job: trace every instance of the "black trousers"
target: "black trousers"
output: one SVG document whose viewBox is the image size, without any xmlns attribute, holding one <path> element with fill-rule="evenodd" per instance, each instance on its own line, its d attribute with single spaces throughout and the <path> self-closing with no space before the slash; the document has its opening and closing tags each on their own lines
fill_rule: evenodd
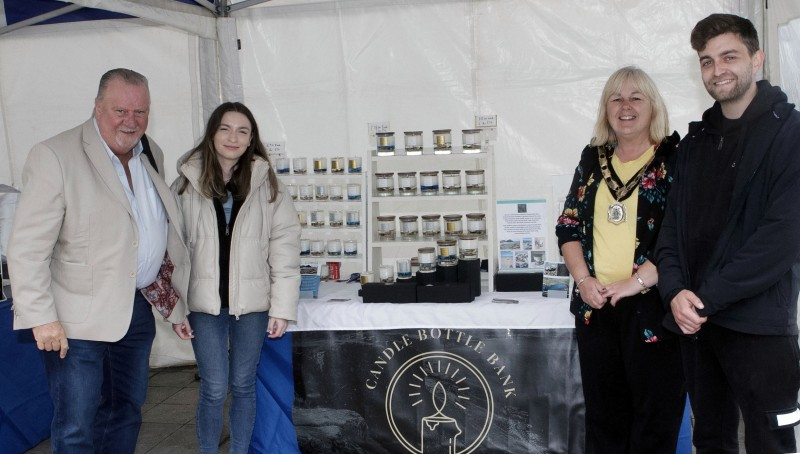
<svg viewBox="0 0 800 454">
<path fill-rule="evenodd" d="M 684 367 L 691 404 L 695 421 L 693 439 L 697 454 L 712 453 L 738 453 L 738 427 L 740 409 L 745 428 L 745 445 L 747 453 L 787 453 L 796 451 L 794 428 L 800 417 L 797 400 L 800 383 L 800 356 L 798 352 L 798 336 L 766 336 L 741 333 L 706 322 L 696 336 L 681 338 Z"/>
<path fill-rule="evenodd" d="M 607 305 L 602 310 L 594 310 L 587 326 L 579 316 L 576 322 L 576 330 L 586 411 L 586 454 L 660 453 L 675 454 L 685 405 L 685 392 L 678 339 L 673 336 L 667 339 L 662 336 L 655 342 L 645 342 L 644 328 L 657 324 L 657 318 L 643 314 L 664 313 L 658 306 L 661 300 L 655 295 L 646 294 L 623 299 L 614 307 Z"/>
</svg>

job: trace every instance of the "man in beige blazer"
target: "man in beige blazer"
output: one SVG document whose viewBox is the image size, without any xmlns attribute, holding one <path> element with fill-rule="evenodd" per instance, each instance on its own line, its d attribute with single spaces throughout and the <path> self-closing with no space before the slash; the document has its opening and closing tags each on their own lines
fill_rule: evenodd
<svg viewBox="0 0 800 454">
<path fill-rule="evenodd" d="M 102 76 L 91 120 L 32 147 L 23 171 L 23 187 L 11 236 L 8 257 L 15 316 L 14 329 L 31 328 L 44 359 L 55 410 L 51 434 L 53 452 L 133 453 L 141 422 L 141 407 L 146 397 L 149 355 L 156 330 L 151 304 L 173 323 L 176 333 L 185 340 L 191 337 L 185 301 L 189 269 L 188 252 L 182 240 L 179 208 L 159 172 L 163 170 L 163 154 L 158 146 L 144 135 L 148 122 L 150 99 L 147 78 L 129 69 L 114 69 Z"/>
</svg>

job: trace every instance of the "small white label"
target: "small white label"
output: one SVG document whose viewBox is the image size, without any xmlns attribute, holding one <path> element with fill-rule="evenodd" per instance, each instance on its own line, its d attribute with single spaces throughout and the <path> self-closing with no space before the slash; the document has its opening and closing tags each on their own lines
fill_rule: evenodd
<svg viewBox="0 0 800 454">
<path fill-rule="evenodd" d="M 497 127 L 497 115 L 476 115 L 475 118 L 475 124 L 476 128 L 493 127 Z"/>
<path fill-rule="evenodd" d="M 390 125 L 389 121 L 381 121 L 379 122 L 372 122 L 368 123 L 368 135 L 373 136 L 377 133 L 390 132 Z"/>
<path fill-rule="evenodd" d="M 278 142 L 265 142 L 264 144 L 268 154 L 274 156 L 281 156 L 284 154 L 285 146 L 285 142 L 280 141 Z"/>
</svg>

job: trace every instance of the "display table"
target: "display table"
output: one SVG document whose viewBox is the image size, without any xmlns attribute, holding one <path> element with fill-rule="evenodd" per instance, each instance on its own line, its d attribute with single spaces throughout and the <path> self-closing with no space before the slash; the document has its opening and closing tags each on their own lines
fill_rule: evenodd
<svg viewBox="0 0 800 454">
<path fill-rule="evenodd" d="M 486 293 L 470 303 L 439 304 L 431 303 L 397 304 L 362 303 L 357 294 L 359 284 L 325 283 L 321 285 L 318 299 L 301 299 L 297 324 L 290 327 L 293 341 L 294 397 L 293 417 L 300 449 L 304 452 L 422 453 L 427 452 L 494 452 L 583 452 L 583 407 L 580 376 L 573 324 L 566 299 L 543 299 L 540 293 Z M 260 386 L 267 386 L 261 378 L 279 372 L 273 363 L 262 361 L 259 366 Z M 253 448 L 269 433 L 257 426 Z M 492 298 L 517 299 L 517 304 L 494 303 Z M 265 349 L 273 348 L 265 341 Z"/>
<path fill-rule="evenodd" d="M 12 301 L 8 300 L 0 303 L 0 379 L 0 443 L 2 453 L 22 453 L 49 437 L 53 410 L 52 402 L 49 395 L 42 357 L 36 346 L 31 330 L 12 331 L 13 318 Z"/>
</svg>

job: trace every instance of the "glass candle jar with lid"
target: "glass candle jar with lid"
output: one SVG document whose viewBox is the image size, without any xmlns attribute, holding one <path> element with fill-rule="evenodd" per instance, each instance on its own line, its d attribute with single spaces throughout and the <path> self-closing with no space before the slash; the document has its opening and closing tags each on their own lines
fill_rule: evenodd
<svg viewBox="0 0 800 454">
<path fill-rule="evenodd" d="M 315 227 L 320 228 L 325 226 L 324 210 L 318 209 L 314 209 L 310 211 L 310 223 L 311 227 Z"/>
<path fill-rule="evenodd" d="M 343 195 L 342 186 L 337 184 L 332 184 L 328 186 L 329 200 L 334 201 L 339 201 L 343 200 Z"/>
<path fill-rule="evenodd" d="M 303 157 L 297 157 L 292 159 L 293 174 L 307 174 L 307 158 Z"/>
<path fill-rule="evenodd" d="M 358 254 L 357 245 L 357 240 L 348 239 L 343 241 L 343 251 L 345 256 L 354 256 Z"/>
<path fill-rule="evenodd" d="M 485 177 L 483 169 L 479 169 L 475 170 L 465 170 L 466 188 L 468 194 L 481 194 L 485 193 Z"/>
<path fill-rule="evenodd" d="M 329 210 L 328 213 L 328 223 L 330 227 L 335 228 L 341 228 L 343 225 L 343 214 L 341 210 Z"/>
<path fill-rule="evenodd" d="M 418 249 L 418 255 L 417 259 L 420 273 L 432 273 L 436 271 L 436 251 L 434 247 L 424 247 Z"/>
<path fill-rule="evenodd" d="M 376 134 L 376 150 L 378 156 L 389 156 L 394 155 L 395 145 L 394 132 L 380 132 Z"/>
<path fill-rule="evenodd" d="M 406 239 L 417 239 L 419 231 L 418 226 L 418 215 L 404 215 L 399 217 L 400 223 L 400 232 L 401 238 Z"/>
<path fill-rule="evenodd" d="M 352 228 L 356 228 L 360 226 L 360 210 L 355 209 L 346 210 L 346 226 Z"/>
<path fill-rule="evenodd" d="M 437 237 L 441 235 L 441 215 L 437 214 L 429 214 L 421 216 L 422 222 L 422 232 L 424 237 Z"/>
<path fill-rule="evenodd" d="M 396 233 L 396 216 L 392 215 L 382 215 L 377 217 L 378 233 L 379 239 L 384 240 L 391 240 L 395 239 Z"/>
<path fill-rule="evenodd" d="M 332 157 L 330 161 L 330 168 L 332 174 L 340 174 L 344 173 L 345 168 L 344 167 L 344 157 Z"/>
<path fill-rule="evenodd" d="M 361 200 L 361 183 L 347 183 L 347 200 Z"/>
<path fill-rule="evenodd" d="M 451 149 L 451 129 L 442 129 L 440 130 L 433 130 L 433 136 L 434 154 L 446 154 L 450 153 Z"/>
<path fill-rule="evenodd" d="M 353 174 L 358 174 L 362 172 L 362 158 L 359 156 L 353 156 L 348 158 L 348 167 L 347 172 Z"/>
<path fill-rule="evenodd" d="M 412 275 L 411 268 L 411 261 L 407 258 L 401 258 L 396 261 L 397 271 L 397 279 L 402 280 L 411 279 Z"/>
<path fill-rule="evenodd" d="M 478 249 L 478 235 L 470 234 L 463 234 L 458 237 L 459 260 L 479 260 Z"/>
<path fill-rule="evenodd" d="M 394 267 L 391 265 L 381 265 L 379 268 L 379 275 L 381 283 L 394 283 Z"/>
<path fill-rule="evenodd" d="M 277 174 L 290 174 L 290 159 L 286 157 L 277 157 L 275 160 L 275 170 Z"/>
<path fill-rule="evenodd" d="M 404 140 L 405 150 L 407 155 L 421 155 L 423 150 L 423 146 L 422 131 L 405 131 L 404 134 Z"/>
<path fill-rule="evenodd" d="M 466 221 L 467 226 L 466 230 L 468 234 L 474 234 L 480 237 L 485 237 L 486 233 L 486 221 L 484 213 L 468 213 L 466 215 L 467 223 Z"/>
<path fill-rule="evenodd" d="M 434 195 L 438 194 L 439 188 L 439 171 L 419 171 L 420 179 L 420 192 L 424 195 Z"/>
<path fill-rule="evenodd" d="M 328 161 L 326 157 L 317 157 L 313 159 L 314 173 L 317 174 L 326 174 L 328 169 Z"/>
<path fill-rule="evenodd" d="M 456 240 L 448 239 L 437 240 L 437 266 L 445 267 L 457 265 L 458 258 L 457 245 Z"/>
<path fill-rule="evenodd" d="M 375 174 L 376 184 L 375 186 L 377 195 L 382 196 L 390 196 L 394 195 L 394 172 L 384 172 Z"/>
<path fill-rule="evenodd" d="M 449 195 L 456 195 L 460 193 L 461 189 L 461 174 L 460 170 L 442 170 L 442 193 Z"/>
<path fill-rule="evenodd" d="M 481 148 L 481 129 L 463 129 L 462 132 L 462 146 L 464 153 L 473 153 L 480 152 Z"/>
<path fill-rule="evenodd" d="M 333 239 L 329 239 L 327 243 L 327 254 L 330 256 L 342 256 L 342 240 L 337 238 Z"/>
<path fill-rule="evenodd" d="M 297 200 L 298 196 L 298 190 L 297 185 L 293 184 L 287 184 L 286 187 L 287 192 L 292 199 L 293 200 Z"/>
<path fill-rule="evenodd" d="M 314 257 L 320 257 L 324 255 L 324 244 L 323 240 L 319 239 L 312 239 L 310 242 L 310 255 Z"/>
<path fill-rule="evenodd" d="M 400 195 L 416 195 L 417 191 L 417 183 L 416 172 L 398 172 L 398 186 Z"/>
<path fill-rule="evenodd" d="M 301 238 L 300 241 L 300 256 L 309 256 L 310 254 L 310 240 L 306 238 Z"/>
<path fill-rule="evenodd" d="M 328 189 L 326 185 L 322 184 L 318 184 L 316 185 L 315 186 L 315 199 L 318 201 L 323 201 L 328 200 Z"/>
<path fill-rule="evenodd" d="M 448 215 L 444 215 L 445 229 L 445 237 L 455 236 L 459 235 L 463 233 L 463 216 L 460 214 L 452 214 Z"/>
<path fill-rule="evenodd" d="M 298 194 L 299 200 L 304 201 L 308 201 L 313 200 L 314 194 L 314 185 L 310 184 L 301 184 L 298 188 Z"/>
</svg>

